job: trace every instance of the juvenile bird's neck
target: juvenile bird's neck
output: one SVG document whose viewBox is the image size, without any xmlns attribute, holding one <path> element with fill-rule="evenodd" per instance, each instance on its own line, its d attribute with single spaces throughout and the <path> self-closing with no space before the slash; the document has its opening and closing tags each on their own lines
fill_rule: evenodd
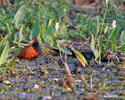
<svg viewBox="0 0 125 100">
<path fill-rule="evenodd" d="M 39 53 L 41 53 L 41 50 L 38 42 L 34 42 L 32 45 L 33 48 Z"/>
</svg>

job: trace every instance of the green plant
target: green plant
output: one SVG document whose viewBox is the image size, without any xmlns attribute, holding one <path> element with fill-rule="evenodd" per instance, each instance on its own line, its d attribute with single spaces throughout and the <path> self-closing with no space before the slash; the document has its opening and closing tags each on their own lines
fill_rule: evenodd
<svg viewBox="0 0 125 100">
<path fill-rule="evenodd" d="M 125 31 L 122 31 L 120 38 L 121 44 L 120 48 L 121 52 L 125 55 Z"/>
<path fill-rule="evenodd" d="M 87 17 L 84 15 L 80 13 L 75 13 L 77 14 L 73 16 L 75 16 L 75 19 L 74 19 L 76 23 L 76 27 L 75 28 L 77 29 L 73 30 L 75 29 L 68 29 L 67 34 L 69 35 L 66 37 L 80 38 L 81 37 L 85 39 L 85 40 L 89 40 L 91 36 L 91 34 L 95 33 L 94 34 L 96 33 L 96 24 L 94 24 L 95 22 L 95 20 L 93 20 L 88 17 Z"/>
<path fill-rule="evenodd" d="M 117 42 L 116 38 L 118 33 L 117 32 L 116 21 L 114 20 L 113 19 L 112 26 L 110 29 L 109 26 L 104 24 L 105 21 L 108 8 L 108 0 L 106 0 L 106 8 L 103 19 L 102 24 L 100 29 L 100 22 L 98 16 L 97 17 L 97 32 L 95 36 L 92 34 L 91 47 L 91 48 L 94 53 L 96 61 L 98 59 L 99 59 L 99 63 L 101 63 L 101 60 L 108 49 L 110 50 L 110 53 L 112 53 L 117 50 Z M 105 39 L 106 41 L 104 44 Z"/>
<path fill-rule="evenodd" d="M 9 55 L 9 49 L 10 51 L 9 47 L 10 49 L 9 44 L 9 43 L 7 39 L 8 35 L 6 35 L 0 42 L 0 67 L 3 63 L 4 65 L 4 63 L 7 59 Z"/>
</svg>

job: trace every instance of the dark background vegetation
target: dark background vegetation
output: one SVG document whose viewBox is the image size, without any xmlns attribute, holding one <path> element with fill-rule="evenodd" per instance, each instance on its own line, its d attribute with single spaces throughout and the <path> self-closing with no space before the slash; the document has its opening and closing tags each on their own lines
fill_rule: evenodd
<svg viewBox="0 0 125 100">
<path fill-rule="evenodd" d="M 46 96 L 50 96 L 55 100 L 55 98 L 60 98 L 64 95 L 64 99 L 68 98 L 68 99 L 72 100 L 73 98 L 80 99 L 92 97 L 97 96 L 100 98 L 106 98 L 111 96 L 117 98 L 124 99 L 125 95 L 125 80 L 124 82 L 125 68 L 125 0 L 0 0 L 0 88 L 0 96 L 2 99 L 9 98 L 13 99 L 14 95 L 18 99 L 22 97 L 26 99 L 40 99 Z M 35 75 L 30 75 L 26 69 L 22 64 L 18 63 L 16 57 L 22 47 L 29 44 L 29 41 L 33 38 L 37 38 L 40 44 L 41 48 L 45 55 L 38 57 L 38 66 L 32 65 L 37 62 L 33 59 L 28 65 L 34 69 Z M 67 70 L 67 64 L 69 65 L 70 71 Z M 49 53 L 53 49 L 55 53 Z M 81 98 L 76 97 L 81 95 Z M 69 57 L 68 60 L 64 58 Z M 35 86 L 38 86 L 37 90 Z M 68 55 L 66 57 L 63 55 Z M 69 75 L 64 75 L 67 73 Z"/>
</svg>

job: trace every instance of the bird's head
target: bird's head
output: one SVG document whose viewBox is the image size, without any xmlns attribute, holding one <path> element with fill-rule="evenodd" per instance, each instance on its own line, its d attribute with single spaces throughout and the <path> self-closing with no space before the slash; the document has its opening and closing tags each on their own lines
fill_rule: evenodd
<svg viewBox="0 0 125 100">
<path fill-rule="evenodd" d="M 32 38 L 32 46 L 37 52 L 41 53 L 41 51 L 38 40 L 36 38 Z"/>
<path fill-rule="evenodd" d="M 31 40 L 32 43 L 38 42 L 36 38 L 32 38 L 32 42 Z"/>
</svg>

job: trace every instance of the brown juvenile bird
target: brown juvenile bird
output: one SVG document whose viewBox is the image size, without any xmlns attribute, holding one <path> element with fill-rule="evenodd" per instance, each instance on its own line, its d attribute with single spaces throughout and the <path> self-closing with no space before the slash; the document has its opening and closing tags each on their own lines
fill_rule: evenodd
<svg viewBox="0 0 125 100">
<path fill-rule="evenodd" d="M 41 52 L 41 50 L 38 42 L 36 38 L 33 38 L 32 40 L 32 44 L 29 45 L 24 47 L 17 56 L 20 60 L 25 59 L 30 60 L 36 58 Z"/>
<path fill-rule="evenodd" d="M 30 60 L 35 58 L 41 54 L 41 50 L 38 42 L 36 38 L 33 38 L 32 40 L 32 44 L 29 45 L 24 47 L 17 56 L 17 58 L 21 59 L 19 60 L 25 59 Z M 28 70 L 32 73 L 34 73 L 32 71 L 27 64 L 29 62 L 25 63 L 26 66 Z"/>
</svg>

